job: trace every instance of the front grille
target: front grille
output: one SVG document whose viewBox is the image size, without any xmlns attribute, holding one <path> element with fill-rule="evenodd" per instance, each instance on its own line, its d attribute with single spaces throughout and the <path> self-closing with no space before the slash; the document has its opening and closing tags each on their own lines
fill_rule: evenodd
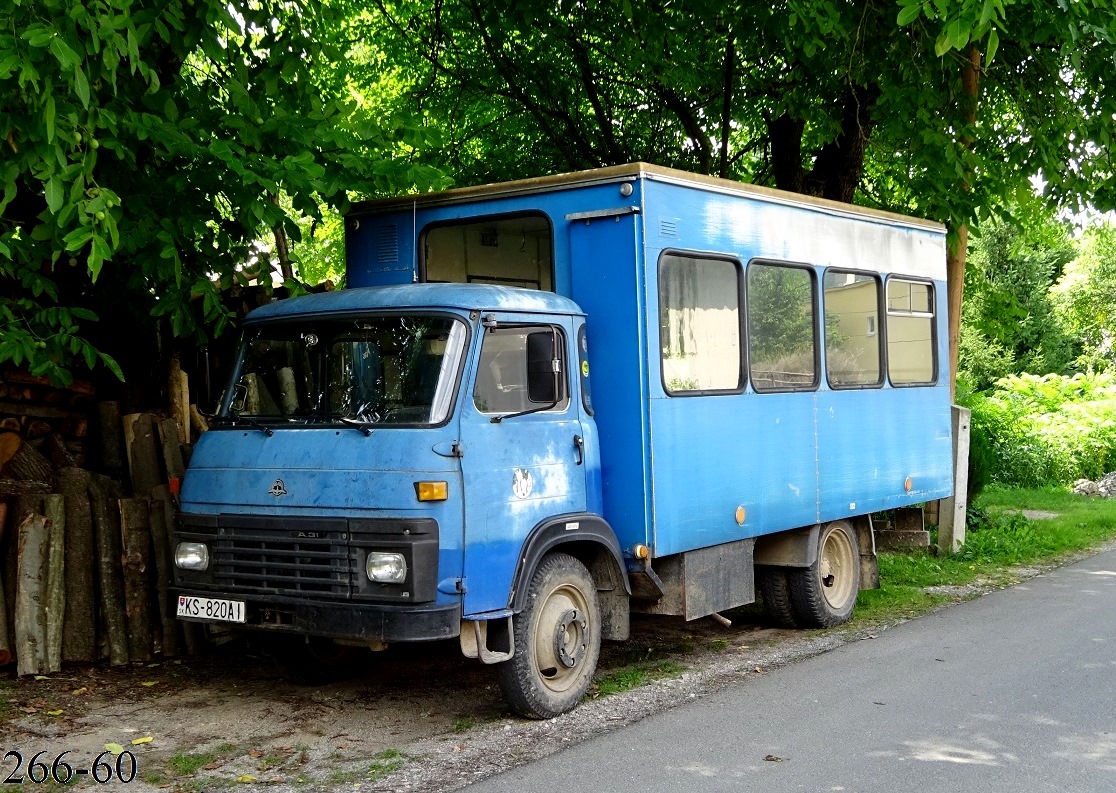
<svg viewBox="0 0 1116 793">
<path fill-rule="evenodd" d="M 226 589 L 263 594 L 284 595 L 312 595 L 350 598 L 353 582 L 346 534 L 341 532 L 321 532 L 322 537 L 290 537 L 291 532 L 222 527 L 218 535 L 215 574 L 216 582 Z"/>
</svg>

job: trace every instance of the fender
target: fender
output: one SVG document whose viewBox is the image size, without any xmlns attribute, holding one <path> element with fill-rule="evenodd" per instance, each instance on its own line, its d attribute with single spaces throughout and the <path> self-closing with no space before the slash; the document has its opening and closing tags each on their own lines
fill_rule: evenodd
<svg viewBox="0 0 1116 793">
<path fill-rule="evenodd" d="M 622 585 L 625 595 L 631 595 L 620 545 L 613 530 L 602 517 L 588 513 L 571 513 L 551 517 L 537 524 L 528 534 L 523 544 L 509 594 L 508 606 L 517 613 L 523 609 L 530 577 L 545 554 L 559 546 L 575 543 L 582 546 L 591 545 L 607 551 L 613 563 L 613 583 Z M 582 559 L 596 576 L 598 572 L 590 562 L 575 550 L 571 549 L 571 554 Z"/>
</svg>

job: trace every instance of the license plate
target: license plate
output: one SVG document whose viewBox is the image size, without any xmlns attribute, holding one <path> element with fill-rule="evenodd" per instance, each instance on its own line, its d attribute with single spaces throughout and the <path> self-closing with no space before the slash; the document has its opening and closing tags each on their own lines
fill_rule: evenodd
<svg viewBox="0 0 1116 793">
<path fill-rule="evenodd" d="M 186 618 L 239 623 L 245 623 L 245 602 L 239 601 L 191 596 L 178 596 L 177 616 Z"/>
</svg>

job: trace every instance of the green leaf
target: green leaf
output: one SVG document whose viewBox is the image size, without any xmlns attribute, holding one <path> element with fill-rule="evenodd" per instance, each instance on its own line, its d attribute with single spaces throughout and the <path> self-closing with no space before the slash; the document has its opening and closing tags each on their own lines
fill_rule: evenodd
<svg viewBox="0 0 1116 793">
<path fill-rule="evenodd" d="M 45 196 L 49 211 L 56 214 L 61 208 L 65 197 L 63 185 L 61 180 L 57 175 L 52 175 L 45 186 Z"/>
<path fill-rule="evenodd" d="M 921 5 L 916 2 L 901 9 L 897 18 L 897 24 L 901 27 L 908 25 L 920 16 L 921 12 Z"/>
<path fill-rule="evenodd" d="M 998 49 L 999 43 L 999 37 L 996 29 L 992 28 L 989 32 L 985 56 L 985 64 L 991 63 L 993 60 Z"/>
<path fill-rule="evenodd" d="M 49 45 L 49 49 L 55 56 L 64 71 L 67 71 L 77 66 L 81 63 L 81 57 L 60 37 L 55 36 L 51 41 Z"/>
<path fill-rule="evenodd" d="M 53 143 L 55 136 L 55 131 L 56 109 L 53 95 L 48 94 L 44 102 L 43 111 L 44 122 L 47 133 L 47 143 Z"/>
<path fill-rule="evenodd" d="M 79 66 L 75 68 L 74 81 L 74 90 L 85 109 L 89 109 L 90 89 L 88 81 L 84 72 Z"/>
<path fill-rule="evenodd" d="M 945 30 L 940 34 L 935 41 L 935 54 L 939 57 L 944 56 L 952 47 L 950 39 Z"/>
</svg>

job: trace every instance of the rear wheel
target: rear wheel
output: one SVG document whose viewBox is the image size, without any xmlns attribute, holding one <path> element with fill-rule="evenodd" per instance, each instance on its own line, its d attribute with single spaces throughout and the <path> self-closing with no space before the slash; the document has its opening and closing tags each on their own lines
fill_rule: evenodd
<svg viewBox="0 0 1116 793">
<path fill-rule="evenodd" d="M 551 553 L 544 558 L 533 574 L 527 594 L 526 605 L 514 622 L 515 653 L 511 659 L 497 666 L 500 685 L 506 700 L 517 713 L 530 718 L 551 718 L 574 708 L 587 692 L 598 660 L 601 642 L 601 622 L 598 595 L 591 575 L 581 562 L 565 553 Z"/>
<path fill-rule="evenodd" d="M 847 521 L 835 521 L 822 527 L 819 537 L 818 554 L 815 563 L 811 567 L 789 569 L 787 577 L 791 602 L 796 620 L 801 627 L 830 627 L 844 623 L 850 618 L 858 596 L 860 563 L 856 532 Z"/>
<path fill-rule="evenodd" d="M 774 566 L 757 566 L 756 571 L 756 580 L 765 609 L 774 622 L 780 627 L 791 628 L 797 627 L 797 622 L 792 604 L 786 568 Z"/>
</svg>

